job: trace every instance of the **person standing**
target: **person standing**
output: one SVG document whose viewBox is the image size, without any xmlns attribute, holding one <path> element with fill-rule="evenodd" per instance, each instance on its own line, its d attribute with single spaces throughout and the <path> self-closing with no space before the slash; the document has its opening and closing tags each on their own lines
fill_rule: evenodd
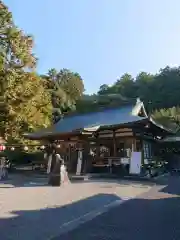
<svg viewBox="0 0 180 240">
<path fill-rule="evenodd" d="M 6 161 L 5 157 L 1 157 L 0 160 L 0 180 L 6 179 L 8 175 L 8 173 L 6 167 Z"/>
<path fill-rule="evenodd" d="M 60 179 L 61 185 L 70 183 L 70 182 L 67 171 L 64 160 L 61 156 L 61 155 L 57 153 L 56 155 L 57 161 L 58 162 L 60 162 Z"/>
<path fill-rule="evenodd" d="M 64 161 L 62 158 L 60 170 L 61 178 L 61 184 L 69 184 L 70 182 L 67 171 L 66 167 L 64 163 Z"/>
<path fill-rule="evenodd" d="M 3 177 L 3 160 L 1 156 L 0 161 L 0 181 Z"/>
</svg>

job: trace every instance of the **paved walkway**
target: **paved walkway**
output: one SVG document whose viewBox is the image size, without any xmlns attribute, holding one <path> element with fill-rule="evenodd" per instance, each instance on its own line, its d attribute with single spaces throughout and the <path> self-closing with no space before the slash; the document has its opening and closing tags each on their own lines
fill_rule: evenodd
<svg viewBox="0 0 180 240">
<path fill-rule="evenodd" d="M 150 190 L 152 187 L 145 183 L 139 183 L 127 181 L 94 181 L 77 183 L 71 184 L 65 187 L 56 187 L 42 186 L 45 180 L 41 179 L 30 179 L 29 177 L 13 176 L 11 180 L 4 183 L 4 184 L 0 182 L 0 240 L 41 240 L 52 239 L 61 233 L 71 229 L 73 227 L 77 226 L 81 223 L 91 219 L 104 212 L 114 205 L 119 204 L 127 200 Z M 70 239 L 75 239 L 74 237 Z"/>
<path fill-rule="evenodd" d="M 142 240 L 180 240 L 180 177 L 170 177 L 166 180 L 164 180 L 161 186 L 155 186 L 151 188 L 149 192 L 144 193 L 134 199 L 125 202 L 121 205 L 105 213 L 93 220 L 80 226 L 80 227 L 68 233 L 55 238 L 54 240 L 68 240 L 72 239 L 85 240 Z"/>
</svg>

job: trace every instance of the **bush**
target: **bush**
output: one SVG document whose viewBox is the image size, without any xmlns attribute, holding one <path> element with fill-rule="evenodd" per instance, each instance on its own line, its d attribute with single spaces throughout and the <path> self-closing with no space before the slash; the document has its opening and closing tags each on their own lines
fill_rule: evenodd
<svg viewBox="0 0 180 240">
<path fill-rule="evenodd" d="M 31 153 L 26 152 L 22 151 L 14 150 L 16 151 L 7 151 L 9 150 L 5 151 L 4 152 L 2 155 L 7 156 L 7 157 L 12 163 L 16 165 L 23 164 L 27 164 L 32 163 L 38 161 L 42 161 L 42 163 L 44 159 L 43 155 L 43 152 L 39 151 Z"/>
</svg>

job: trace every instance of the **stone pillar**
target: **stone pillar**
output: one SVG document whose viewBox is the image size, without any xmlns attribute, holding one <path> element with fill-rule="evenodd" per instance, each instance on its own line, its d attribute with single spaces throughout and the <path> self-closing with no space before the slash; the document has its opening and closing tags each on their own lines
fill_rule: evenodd
<svg viewBox="0 0 180 240">
<path fill-rule="evenodd" d="M 61 181 L 60 174 L 60 163 L 61 162 L 57 161 L 56 154 L 56 148 L 54 144 L 53 145 L 51 144 L 47 150 L 48 162 L 47 171 L 48 177 L 49 175 L 49 179 L 48 183 L 52 186 L 60 186 Z"/>
<path fill-rule="evenodd" d="M 78 158 L 76 171 L 76 175 L 81 175 L 82 163 L 82 149 L 79 149 L 78 152 Z"/>
<path fill-rule="evenodd" d="M 60 169 L 60 164 L 59 160 L 57 163 L 57 160 L 56 155 L 54 150 L 52 156 L 51 166 L 49 174 L 49 184 L 53 186 L 60 186 L 61 182 Z"/>
<path fill-rule="evenodd" d="M 44 158 L 47 158 L 48 161 L 47 166 L 47 173 L 48 175 L 51 171 L 52 155 L 52 154 L 47 155 L 49 154 L 44 154 Z"/>
</svg>

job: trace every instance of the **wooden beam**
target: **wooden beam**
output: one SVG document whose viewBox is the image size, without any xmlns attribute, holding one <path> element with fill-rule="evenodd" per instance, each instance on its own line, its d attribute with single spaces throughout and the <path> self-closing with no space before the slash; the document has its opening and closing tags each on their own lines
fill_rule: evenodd
<svg viewBox="0 0 180 240">
<path fill-rule="evenodd" d="M 132 132 L 132 129 L 130 128 L 120 128 L 114 131 L 117 133 L 123 133 L 128 132 Z"/>
<path fill-rule="evenodd" d="M 127 132 L 125 133 L 115 133 L 115 136 L 118 137 L 118 136 L 122 137 L 129 136 L 133 136 L 133 132 Z"/>
</svg>

